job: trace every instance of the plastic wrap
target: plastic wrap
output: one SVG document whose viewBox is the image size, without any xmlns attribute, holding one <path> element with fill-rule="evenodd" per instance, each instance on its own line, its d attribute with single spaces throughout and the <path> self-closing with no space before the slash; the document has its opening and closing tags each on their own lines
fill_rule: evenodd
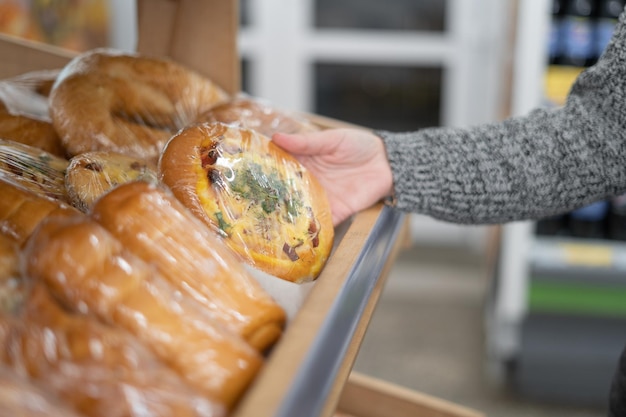
<svg viewBox="0 0 626 417">
<path fill-rule="evenodd" d="M 65 202 L 68 202 L 65 183 L 65 173 L 70 161 L 54 155 L 38 148 L 13 141 L 0 139 L 0 179 L 33 192 Z"/>
<path fill-rule="evenodd" d="M 75 207 L 87 213 L 97 199 L 118 185 L 139 180 L 153 183 L 157 183 L 156 165 L 137 158 L 109 151 L 95 151 L 84 153 L 71 158 L 65 174 L 65 185 L 70 203 Z"/>
<path fill-rule="evenodd" d="M 62 403 L 51 393 L 34 383 L 30 380 L 17 374 L 4 366 L 0 366 L 0 416 L 15 417 L 85 417 L 75 412 L 66 405 Z"/>
<path fill-rule="evenodd" d="M 25 292 L 25 288 L 24 283 L 19 272 L 18 255 L 18 245 L 16 241 L 4 234 L 0 234 L 0 314 L 9 314 L 13 313 L 19 309 L 23 303 Z"/>
<path fill-rule="evenodd" d="M 118 187 L 101 198 L 93 207 L 93 217 L 139 257 L 157 267 L 160 273 L 180 291 L 193 298 L 211 318 L 242 337 L 258 350 L 263 351 L 270 347 L 280 336 L 285 322 L 285 312 L 243 267 L 240 262 L 209 228 L 184 207 L 168 190 L 140 182 L 135 182 Z"/>
<path fill-rule="evenodd" d="M 303 115 L 280 109 L 266 100 L 241 93 L 225 102 L 217 105 L 200 115 L 195 121 L 202 123 L 209 123 L 220 122 L 246 128 L 252 129 L 269 137 L 278 132 L 287 133 L 304 133 L 322 130 Z"/>
<path fill-rule="evenodd" d="M 293 157 L 276 146 L 265 136 L 252 130 L 221 123 L 204 123 L 182 129 L 167 143 L 159 163 L 159 177 L 182 203 L 214 229 L 243 260 L 254 267 L 271 275 L 296 283 L 311 281 L 319 275 L 332 249 L 334 236 L 330 207 L 324 190 L 310 172 Z"/>
<path fill-rule="evenodd" d="M 40 222 L 49 216 L 53 215 L 70 217 L 82 215 L 82 213 L 71 206 L 58 200 L 46 197 L 10 183 L 0 178 L 0 221 L 0 233 L 10 237 L 19 243 L 23 243 L 31 234 Z"/>
<path fill-rule="evenodd" d="M 122 329 L 101 323 L 91 315 L 69 313 L 53 299 L 41 283 L 35 283 L 28 299 L 18 316 L 0 315 L 0 325 L 4 330 L 4 363 L 16 373 L 37 383 L 77 411 L 87 416 L 100 417 L 215 417 L 226 415 L 222 406 L 203 397 L 189 386 L 181 377 L 163 363 L 134 337 Z"/>
<path fill-rule="evenodd" d="M 193 300 L 173 286 L 154 267 L 135 256 L 121 243 L 96 222 L 85 216 L 70 218 L 51 217 L 42 222 L 25 246 L 23 253 L 25 275 L 44 282 L 64 304 L 75 310 L 94 314 L 106 323 L 123 328 L 132 333 L 162 360 L 174 369 L 193 387 L 209 398 L 230 407 L 235 404 L 255 376 L 263 362 L 263 358 L 240 337 L 211 321 L 197 309 Z"/>
<path fill-rule="evenodd" d="M 109 49 L 95 49 L 78 56 L 62 69 L 50 93 L 50 111 L 53 124 L 70 156 L 94 150 L 108 150 L 156 162 L 163 146 L 172 134 L 192 121 L 201 113 L 228 97 L 226 93 L 210 80 L 170 60 L 122 52 Z"/>
<path fill-rule="evenodd" d="M 58 74 L 59 70 L 46 70 L 26 73 L 20 76 L 0 81 L 0 138 L 18 142 L 38 148 L 60 157 L 66 157 L 65 150 L 58 135 L 51 122 L 49 111 L 48 94 Z"/>
</svg>

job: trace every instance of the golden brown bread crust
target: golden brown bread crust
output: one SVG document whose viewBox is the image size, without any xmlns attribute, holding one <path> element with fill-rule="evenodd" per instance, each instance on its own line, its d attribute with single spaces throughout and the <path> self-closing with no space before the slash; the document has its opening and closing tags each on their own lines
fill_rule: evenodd
<svg viewBox="0 0 626 417">
<path fill-rule="evenodd" d="M 244 95 L 240 95 L 214 107 L 203 113 L 195 120 L 199 123 L 209 123 L 220 122 L 246 128 L 252 129 L 269 137 L 278 132 L 295 134 L 322 130 L 305 118 L 279 109 L 260 99 L 249 97 Z"/>
<path fill-rule="evenodd" d="M 162 360 L 174 369 L 192 386 L 203 394 L 231 408 L 253 379 L 262 364 L 262 357 L 239 337 L 207 319 L 206 315 L 197 310 L 192 300 L 179 292 L 150 265 L 133 255 L 116 239 L 95 221 L 83 216 L 69 219 L 51 218 L 41 223 L 24 248 L 27 275 L 46 283 L 56 297 L 75 310 L 88 311 L 107 323 L 124 328 L 136 336 Z"/>
<path fill-rule="evenodd" d="M 47 110 L 47 97 L 59 71 L 35 71 L 10 79 L 0 81 L 0 138 L 14 141 L 41 149 L 59 157 L 65 157 L 66 153 L 59 136 L 51 123 Z"/>
<path fill-rule="evenodd" d="M 263 351 L 272 345 L 281 334 L 286 319 L 284 311 L 249 274 L 240 262 L 209 228 L 184 207 L 169 191 L 143 182 L 133 182 L 119 186 L 98 200 L 92 210 L 93 217 L 114 235 L 130 250 L 145 261 L 157 267 L 161 274 L 181 291 L 196 299 L 212 318 L 243 337 L 256 349 Z"/>
<path fill-rule="evenodd" d="M 12 317 L 0 316 L 0 320 L 8 329 L 3 345 L 6 351 L 5 360 L 6 365 L 36 381 L 78 411 L 94 417 L 124 417 L 144 415 L 199 417 L 216 417 L 224 414 L 223 407 L 210 402 L 188 386 L 182 378 L 160 361 L 131 334 L 120 328 L 107 325 L 98 321 L 94 316 L 72 313 L 62 308 L 41 283 L 36 283 L 20 315 Z M 125 395 L 131 389 L 134 395 Z"/>
<path fill-rule="evenodd" d="M 18 260 L 19 250 L 17 242 L 8 236 L 0 233 L 0 315 L 15 312 L 20 308 L 25 298 L 25 284 L 19 271 L 19 264 Z"/>
<path fill-rule="evenodd" d="M 82 213 L 70 206 L 59 201 L 41 196 L 0 179 L 0 219 L 0 233 L 8 236 L 15 240 L 20 244 L 24 242 L 30 235 L 40 222 L 49 216 L 56 216 L 69 217 L 82 215 Z"/>
<path fill-rule="evenodd" d="M 23 417 L 84 417 L 84 415 L 80 415 L 63 403 L 52 393 L 25 377 L 3 366 L 0 369 L 0 416 Z"/>
<path fill-rule="evenodd" d="M 163 146 L 173 133 L 196 118 L 199 113 L 226 99 L 226 93 L 211 81 L 180 65 L 164 58 L 156 58 L 101 49 L 97 49 L 79 55 L 66 66 L 59 75 L 50 94 L 50 112 L 54 127 L 61 137 L 63 145 L 71 156 L 94 150 L 110 150 L 148 160 L 156 161 Z"/>
<path fill-rule="evenodd" d="M 63 157 L 67 154 L 56 131 L 50 122 L 23 115 L 10 113 L 6 107 L 0 101 L 0 138 L 14 141 L 38 148 L 59 157 Z"/>
<path fill-rule="evenodd" d="M 227 245 L 249 264 L 272 275 L 292 282 L 303 282 L 315 279 L 323 268 L 332 248 L 334 236 L 330 207 L 324 190 L 315 178 L 294 158 L 275 145 L 266 137 L 251 130 L 218 123 L 207 123 L 188 127 L 180 131 L 167 144 L 159 164 L 159 176 L 181 202 L 222 236 Z"/>
<path fill-rule="evenodd" d="M 66 191 L 65 178 L 66 169 L 69 163 L 66 159 L 54 155 L 35 147 L 13 141 L 0 139 L 0 178 L 19 187 L 27 189 L 41 195 L 65 202 L 68 200 Z"/>
<path fill-rule="evenodd" d="M 65 174 L 65 185 L 70 203 L 75 207 L 84 212 L 88 212 L 98 198 L 117 186 L 132 181 L 141 180 L 153 183 L 157 182 L 156 165 L 141 159 L 109 151 L 94 151 L 84 153 L 71 158 Z"/>
</svg>

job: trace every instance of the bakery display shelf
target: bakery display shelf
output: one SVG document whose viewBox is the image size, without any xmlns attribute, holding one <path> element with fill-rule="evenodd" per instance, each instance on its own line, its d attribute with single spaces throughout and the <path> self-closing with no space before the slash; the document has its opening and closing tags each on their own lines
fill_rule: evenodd
<svg viewBox="0 0 626 417">
<path fill-rule="evenodd" d="M 483 413 L 454 403 L 422 393 L 414 391 L 398 385 L 355 372 L 353 372 L 345 386 L 336 412 L 333 417 L 388 417 L 392 415 L 396 417 L 486 417 Z"/>
<path fill-rule="evenodd" d="M 331 416 L 334 411 L 342 389 L 349 375 L 363 337 L 390 268 L 403 241 L 402 235 L 405 231 L 406 215 L 382 205 L 377 205 L 355 216 L 304 303 L 287 328 L 283 338 L 269 355 L 267 363 L 234 413 L 234 417 L 270 416 L 285 417 L 296 415 L 303 417 Z"/>
<path fill-rule="evenodd" d="M 281 339 L 268 355 L 264 366 L 232 413 L 231 417 L 331 416 L 335 411 L 388 273 L 400 249 L 406 242 L 408 216 L 382 204 L 378 204 L 357 214 L 338 228 L 336 245 L 324 269 L 289 322 Z M 238 6 L 237 1 L 208 0 L 138 0 L 138 51 L 156 56 L 167 56 L 215 80 L 231 94 L 239 91 L 239 59 L 236 47 Z M 76 53 L 0 34 L 0 78 L 6 78 L 32 71 L 62 68 Z M 346 123 L 316 115 L 315 122 L 326 127 L 352 126 Z"/>
</svg>

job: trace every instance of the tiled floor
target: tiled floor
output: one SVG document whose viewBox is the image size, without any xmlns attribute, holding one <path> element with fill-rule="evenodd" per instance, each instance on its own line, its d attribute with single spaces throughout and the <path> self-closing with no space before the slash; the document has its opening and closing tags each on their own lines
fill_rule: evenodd
<svg viewBox="0 0 626 417">
<path fill-rule="evenodd" d="M 490 278 L 483 257 L 465 250 L 436 249 L 423 247 L 416 247 L 402 253 L 391 272 L 355 364 L 355 370 L 447 400 L 479 410 L 491 417 L 602 417 L 606 415 L 605 409 L 588 409 L 562 405 L 538 404 L 519 397 L 485 371 L 482 318 L 484 301 Z"/>
</svg>

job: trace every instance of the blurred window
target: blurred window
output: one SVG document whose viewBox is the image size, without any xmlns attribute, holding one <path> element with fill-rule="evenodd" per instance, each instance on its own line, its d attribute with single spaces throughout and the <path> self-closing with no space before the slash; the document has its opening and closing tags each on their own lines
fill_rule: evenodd
<svg viewBox="0 0 626 417">
<path fill-rule="evenodd" d="M 352 64 L 318 63 L 315 67 L 315 113 L 377 129 L 386 129 L 395 131 L 412 130 L 424 127 L 440 125 L 440 109 L 443 72 L 442 68 Z"/>
<path fill-rule="evenodd" d="M 314 13 L 316 28 L 335 28 L 358 29 L 423 31 L 433 32 L 443 32 L 445 28 L 445 20 L 446 0 L 387 0 L 383 1 L 377 0 L 315 0 Z"/>
<path fill-rule="evenodd" d="M 249 27 L 252 23 L 250 5 L 250 0 L 239 0 L 239 23 L 241 27 Z"/>
<path fill-rule="evenodd" d="M 252 64 L 248 58 L 242 58 L 240 62 L 241 64 L 241 90 L 242 92 L 250 94 L 251 86 L 250 78 L 251 74 Z"/>
</svg>

